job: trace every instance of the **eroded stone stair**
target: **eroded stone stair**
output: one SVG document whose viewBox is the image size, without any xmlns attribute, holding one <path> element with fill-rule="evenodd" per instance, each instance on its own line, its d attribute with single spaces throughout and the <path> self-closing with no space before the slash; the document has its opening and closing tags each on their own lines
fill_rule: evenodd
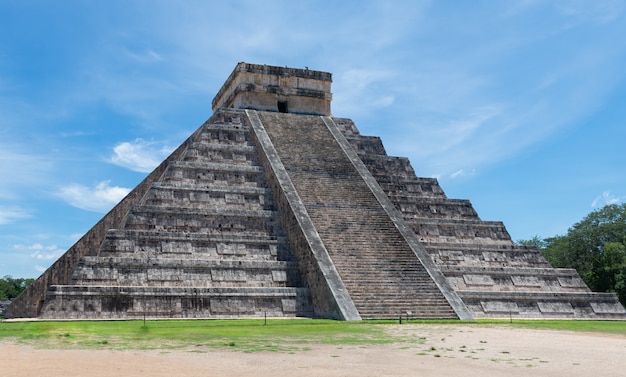
<svg viewBox="0 0 626 377">
<path fill-rule="evenodd" d="M 455 312 L 384 210 L 360 175 L 333 138 L 320 117 L 295 116 L 286 114 L 258 113 L 290 177 L 355 304 L 362 318 L 395 318 L 410 310 L 416 318 L 457 318 Z"/>
</svg>

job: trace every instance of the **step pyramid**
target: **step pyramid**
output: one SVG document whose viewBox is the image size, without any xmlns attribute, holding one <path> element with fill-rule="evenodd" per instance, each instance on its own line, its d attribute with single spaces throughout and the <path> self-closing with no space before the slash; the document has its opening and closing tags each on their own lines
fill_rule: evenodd
<svg viewBox="0 0 626 377">
<path fill-rule="evenodd" d="M 361 135 L 351 119 L 331 117 L 330 73 L 298 69 L 239 63 L 213 101 L 214 114 L 157 168 L 32 284 L 7 310 L 7 317 L 37 317 L 54 319 L 113 318 L 174 318 L 317 317 L 353 320 L 372 318 L 451 318 L 466 319 L 489 317 L 624 319 L 624 309 L 615 295 L 591 292 L 574 270 L 552 268 L 536 249 L 514 245 L 503 223 L 481 220 L 468 200 L 448 199 L 435 178 L 417 178 L 407 158 L 388 156 L 379 138 Z"/>
</svg>

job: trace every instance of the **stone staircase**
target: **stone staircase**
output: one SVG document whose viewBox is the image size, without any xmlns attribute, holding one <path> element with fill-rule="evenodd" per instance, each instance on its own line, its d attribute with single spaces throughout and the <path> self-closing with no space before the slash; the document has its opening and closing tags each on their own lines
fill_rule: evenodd
<svg viewBox="0 0 626 377">
<path fill-rule="evenodd" d="M 535 318 L 624 318 L 624 310 L 614 294 L 592 293 L 573 269 L 553 269 L 536 248 L 520 246 L 513 243 L 503 223 L 481 220 L 468 200 L 448 199 L 435 178 L 418 178 L 409 163 L 408 159 L 388 156 L 379 138 L 360 136 L 356 127 L 349 119 L 335 119 L 349 142 L 413 231 L 457 293 L 476 317 L 498 317 L 509 316 Z"/>
<path fill-rule="evenodd" d="M 455 312 L 368 187 L 327 129 L 320 117 L 269 113 L 264 112 L 259 115 L 313 223 L 362 318 L 393 318 L 410 311 L 415 318 L 457 318 Z"/>
<path fill-rule="evenodd" d="M 108 230 L 97 254 L 80 258 L 69 285 L 54 285 L 50 287 L 42 311 L 43 318 L 130 318 L 143 316 L 174 318 L 220 318 L 254 316 L 312 316 L 313 311 L 308 290 L 303 283 L 297 262 L 292 255 L 278 217 L 272 194 L 265 181 L 263 168 L 258 163 L 257 150 L 251 142 L 250 131 L 243 113 L 224 111 L 214 115 L 188 143 L 180 158 L 170 161 L 158 180 L 154 181 L 138 203 L 131 206 L 120 228 Z"/>
</svg>

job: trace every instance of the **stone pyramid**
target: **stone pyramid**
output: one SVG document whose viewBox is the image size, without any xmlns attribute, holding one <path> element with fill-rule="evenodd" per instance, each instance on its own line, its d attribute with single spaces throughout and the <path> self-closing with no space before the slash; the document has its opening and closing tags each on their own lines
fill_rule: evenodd
<svg viewBox="0 0 626 377">
<path fill-rule="evenodd" d="M 43 274 L 8 308 L 7 317 L 76 318 L 222 318 L 272 316 L 277 317 L 317 317 L 353 320 L 372 318 L 447 318 L 470 319 L 482 317 L 567 318 L 624 318 L 624 309 L 614 294 L 592 293 L 573 269 L 553 269 L 536 249 L 515 245 L 501 222 L 481 221 L 468 200 L 448 199 L 435 178 L 417 178 L 407 158 L 388 156 L 379 138 L 360 135 L 352 120 L 330 116 L 331 74 L 318 71 L 239 63 L 213 101 L 214 115 Z"/>
</svg>

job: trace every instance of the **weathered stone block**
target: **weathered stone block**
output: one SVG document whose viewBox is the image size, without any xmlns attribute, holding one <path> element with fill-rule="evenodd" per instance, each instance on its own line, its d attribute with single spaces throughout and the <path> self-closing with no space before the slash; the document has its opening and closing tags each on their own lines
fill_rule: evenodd
<svg viewBox="0 0 626 377">
<path fill-rule="evenodd" d="M 506 301 L 489 301 L 487 302 L 481 302 L 482 310 L 486 313 L 500 313 L 504 314 L 513 313 L 519 313 L 519 308 L 516 302 Z"/>
<path fill-rule="evenodd" d="M 544 313 L 555 314 L 572 315 L 574 314 L 574 310 L 572 306 L 569 302 L 538 302 L 537 304 L 541 312 Z"/>
<path fill-rule="evenodd" d="M 494 281 L 491 276 L 485 275 L 465 274 L 467 275 L 463 275 L 463 278 L 465 282 L 465 284 L 470 285 L 492 286 L 494 285 Z"/>
<path fill-rule="evenodd" d="M 531 287 L 539 287 L 546 284 L 543 284 L 542 280 L 541 282 L 537 276 L 519 276 L 513 275 L 512 274 L 511 279 L 514 285 L 518 286 Z"/>
</svg>

